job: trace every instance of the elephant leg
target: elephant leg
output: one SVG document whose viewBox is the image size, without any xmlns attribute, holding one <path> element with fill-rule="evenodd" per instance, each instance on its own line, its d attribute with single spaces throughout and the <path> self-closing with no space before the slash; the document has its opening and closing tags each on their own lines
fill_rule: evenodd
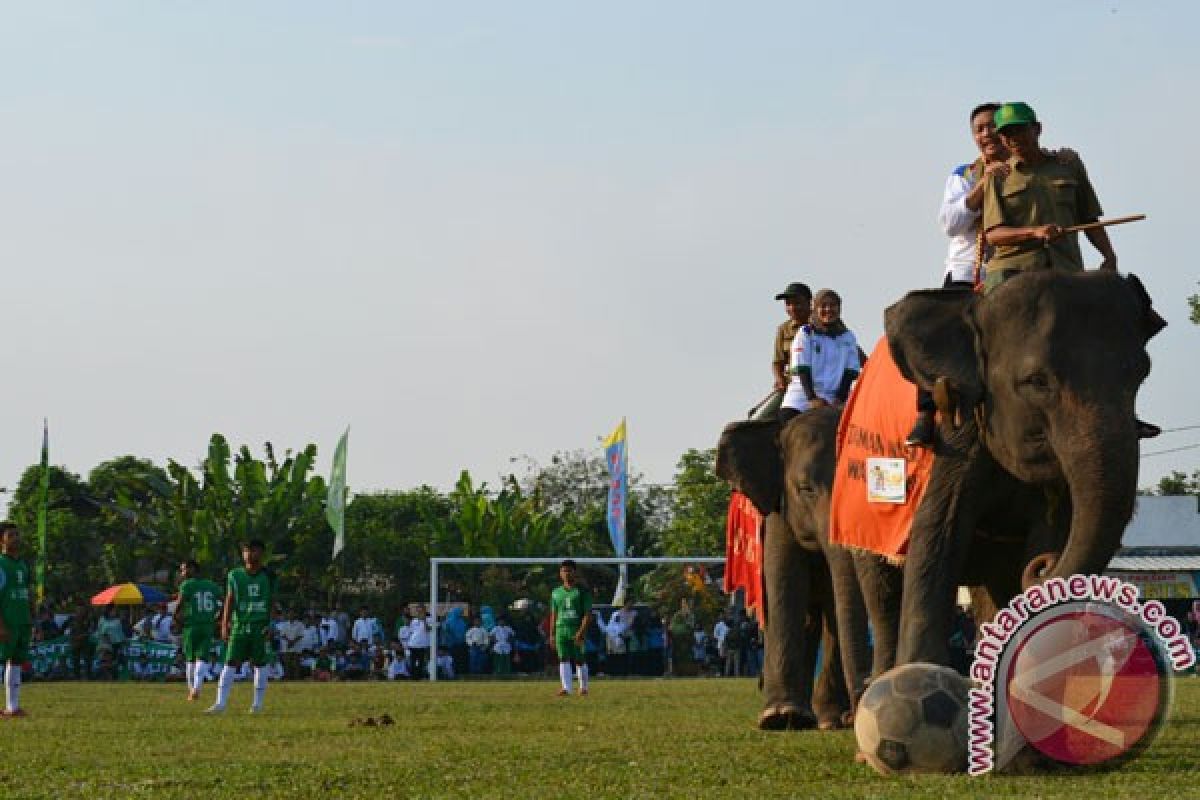
<svg viewBox="0 0 1200 800">
<path fill-rule="evenodd" d="M 811 639 L 814 644 L 819 640 L 821 645 L 821 668 L 817 677 L 812 703 L 820 730 L 833 730 L 843 727 L 847 715 L 851 708 L 840 648 L 837 616 L 829 567 L 822 556 L 815 554 L 811 557 L 813 585 L 811 604 L 814 614 L 823 624 Z"/>
<path fill-rule="evenodd" d="M 870 662 L 871 656 L 868 640 L 866 607 L 854 558 L 850 551 L 842 547 L 831 545 L 825 548 L 833 595 L 828 599 L 833 603 L 843 678 L 849 697 L 851 711 L 855 708 L 859 698 L 864 690 L 871 666 Z"/>
<path fill-rule="evenodd" d="M 812 687 L 812 667 L 805 651 L 805 630 L 811 593 L 810 554 L 797 543 L 790 529 L 779 513 L 772 513 L 767 517 L 763 559 L 768 624 L 765 630 L 765 655 L 762 680 L 765 703 L 758 723 L 760 728 L 773 730 L 811 728 L 817 723 L 811 707 Z"/>
<path fill-rule="evenodd" d="M 935 460 L 927 491 L 915 516 L 904 568 L 899 637 L 897 643 L 896 663 L 900 665 L 917 662 L 926 662 L 949 666 L 949 641 L 957 588 L 964 572 L 968 548 L 976 527 L 976 513 L 963 487 L 973 487 L 977 493 L 998 477 L 989 459 L 981 457 L 963 458 L 942 454 Z"/>
<path fill-rule="evenodd" d="M 895 665 L 899 632 L 903 576 L 902 568 L 888 562 L 879 555 L 856 550 L 853 554 L 853 563 L 871 624 L 873 637 L 873 654 L 870 678 L 875 679 Z"/>
</svg>

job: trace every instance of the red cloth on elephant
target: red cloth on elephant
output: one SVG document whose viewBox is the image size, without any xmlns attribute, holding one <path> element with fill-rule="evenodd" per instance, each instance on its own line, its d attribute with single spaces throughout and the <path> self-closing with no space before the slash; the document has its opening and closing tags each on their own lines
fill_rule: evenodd
<svg viewBox="0 0 1200 800">
<path fill-rule="evenodd" d="M 902 559 L 907 550 L 913 517 L 925 491 L 934 457 L 928 449 L 907 447 L 904 440 L 916 421 L 916 387 L 902 376 L 893 360 L 885 337 L 881 337 L 867 361 L 842 414 L 837 435 L 837 459 L 831 503 L 830 538 L 834 543 L 871 551 L 895 560 Z M 903 458 L 906 483 L 904 503 L 868 502 L 867 458 Z"/>
<path fill-rule="evenodd" d="M 762 591 L 762 538 L 761 533 L 763 518 L 748 498 L 736 491 L 732 491 L 727 515 L 726 564 L 724 579 L 724 591 L 729 594 L 740 588 L 744 590 L 745 606 L 748 613 L 754 613 L 761 621 Z"/>
</svg>

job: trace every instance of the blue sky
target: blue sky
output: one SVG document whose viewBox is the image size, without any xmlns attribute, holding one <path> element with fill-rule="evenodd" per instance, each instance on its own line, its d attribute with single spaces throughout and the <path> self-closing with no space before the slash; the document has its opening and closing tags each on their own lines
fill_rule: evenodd
<svg viewBox="0 0 1200 800">
<path fill-rule="evenodd" d="M 1192 190 L 1199 169 L 1195 140 L 1198 8 L 1188 2 L 975 4 L 457 3 L 7 3 L 0 38 L 0 165 L 8 345 L 6 413 L 0 417 L 0 485 L 11 485 L 37 456 L 42 416 L 51 418 L 53 461 L 79 472 L 125 452 L 194 464 L 214 430 L 238 442 L 322 446 L 322 472 L 339 431 L 351 424 L 349 481 L 356 489 L 449 486 L 462 468 L 493 481 L 523 454 L 545 463 L 555 450 L 591 448 L 627 415 L 633 469 L 667 482 L 683 449 L 713 446 L 719 430 L 769 389 L 768 346 L 783 309 L 771 297 L 792 279 L 841 291 L 847 320 L 866 344 L 881 334 L 881 310 L 909 289 L 938 282 L 945 245 L 934 216 L 947 171 L 974 153 L 964 116 L 981 99 L 1027 99 L 1042 115 L 1045 143 L 1081 152 L 1107 214 L 1148 213 L 1149 221 L 1113 230 L 1122 269 L 1141 274 L 1171 326 L 1150 345 L 1155 368 L 1138 401 L 1144 416 L 1171 427 L 1200 424 L 1195 367 L 1199 328 L 1187 322 L 1186 296 L 1197 291 Z M 1200 466 L 1200 449 L 1144 458 L 1143 486 L 1169 470 Z M 1147 443 L 1146 453 L 1200 443 L 1197 429 Z"/>
</svg>

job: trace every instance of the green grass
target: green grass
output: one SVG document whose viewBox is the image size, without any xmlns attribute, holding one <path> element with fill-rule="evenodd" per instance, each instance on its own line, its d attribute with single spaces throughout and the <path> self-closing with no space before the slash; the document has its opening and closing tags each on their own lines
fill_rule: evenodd
<svg viewBox="0 0 1200 800">
<path fill-rule="evenodd" d="M 272 684 L 265 716 L 248 717 L 249 687 L 237 685 L 227 715 L 213 719 L 200 712 L 212 699 L 211 687 L 201 704 L 187 704 L 179 685 L 32 684 L 21 691 L 30 719 L 0 721 L 0 797 L 108 798 L 305 797 L 602 798 L 715 797 L 726 798 L 1023 797 L 1092 799 L 1200 796 L 1200 678 L 1180 679 L 1173 722 L 1145 755 L 1118 771 L 1089 775 L 969 778 L 965 776 L 880 777 L 855 762 L 852 733 L 762 733 L 752 727 L 760 702 L 752 680 L 595 681 L 590 698 L 555 698 L 555 684 L 546 681 L 446 683 Z M 384 728 L 350 727 L 351 719 L 387 712 L 398 724 Z"/>
</svg>

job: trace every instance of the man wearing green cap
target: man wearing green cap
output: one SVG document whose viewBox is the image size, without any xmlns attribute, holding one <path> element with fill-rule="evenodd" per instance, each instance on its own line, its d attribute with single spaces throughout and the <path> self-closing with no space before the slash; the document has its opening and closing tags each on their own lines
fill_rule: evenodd
<svg viewBox="0 0 1200 800">
<path fill-rule="evenodd" d="M 984 289 L 988 292 L 1018 271 L 1056 269 L 1072 272 L 1082 271 L 1084 267 L 1076 233 L 1065 233 L 1067 227 L 1096 221 L 1103 212 L 1082 162 L 1077 159 L 1064 162 L 1049 156 L 1039 147 L 1041 125 L 1031 107 L 1023 102 L 1004 103 L 995 113 L 994 122 L 998 137 L 1010 153 L 1008 174 L 990 174 L 985 182 L 982 225 L 987 243 L 995 248 L 988 263 Z M 1103 227 L 1084 231 L 1091 244 L 1104 257 L 1098 269 L 1116 271 L 1118 259 Z M 1135 419 L 1139 438 L 1153 438 L 1162 432 L 1158 425 Z"/>
<path fill-rule="evenodd" d="M 777 415 L 790 380 L 787 372 L 791 357 L 791 349 L 800 327 L 808 322 L 811 313 L 812 293 L 808 286 L 801 282 L 792 282 L 780 293 L 774 299 L 783 301 L 788 318 L 777 327 L 774 343 L 772 365 L 774 380 L 772 393 L 750 412 L 752 419 L 774 419 Z"/>
<path fill-rule="evenodd" d="M 995 113 L 994 119 L 997 135 L 1010 154 L 1008 174 L 995 173 L 987 177 L 984 189 L 982 224 L 988 244 L 995 248 L 988 264 L 985 291 L 989 291 L 1016 272 L 1043 269 L 1083 271 L 1083 261 L 1076 234 L 1063 232 L 1066 227 L 1095 221 L 1103 212 L 1082 162 L 1077 159 L 1066 162 L 1049 156 L 1039 147 L 1041 125 L 1032 109 L 1025 102 L 1003 104 Z M 1117 258 L 1104 228 L 1084 232 L 1103 258 L 1100 269 L 1116 270 Z"/>
</svg>

